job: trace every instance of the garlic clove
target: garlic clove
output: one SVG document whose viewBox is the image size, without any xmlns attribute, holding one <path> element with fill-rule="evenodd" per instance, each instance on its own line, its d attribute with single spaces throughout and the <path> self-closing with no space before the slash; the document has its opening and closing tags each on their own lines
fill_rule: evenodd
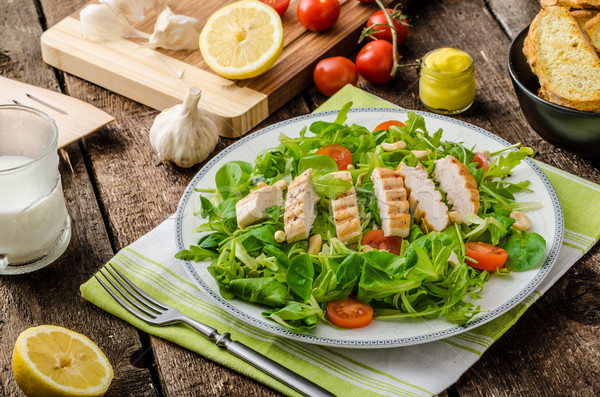
<svg viewBox="0 0 600 397">
<path fill-rule="evenodd" d="M 124 17 L 120 15 L 107 4 L 90 4 L 80 11 L 80 20 L 82 36 L 86 39 L 103 39 L 108 40 L 122 38 L 141 38 L 148 39 L 150 35 L 144 32 L 137 30 L 127 23 Z"/>
<path fill-rule="evenodd" d="M 145 12 L 150 9 L 155 7 L 155 0 L 100 0 L 100 2 L 105 4 L 114 11 L 119 14 L 125 17 L 132 22 L 138 22 L 144 20 Z"/>
<path fill-rule="evenodd" d="M 200 21 L 195 18 L 183 15 L 175 15 L 168 7 L 158 16 L 154 29 L 154 31 L 149 40 L 149 44 L 152 48 L 156 48 L 160 47 L 165 49 L 178 50 L 193 50 L 198 49 L 199 37 L 199 33 L 194 26 Z"/>
<path fill-rule="evenodd" d="M 173 162 L 181 167 L 188 168 L 205 160 L 214 149 L 219 139 L 218 128 L 210 112 L 197 106 L 201 96 L 200 88 L 189 88 L 183 103 L 167 108 L 157 115 L 150 129 L 150 143 L 161 159 Z"/>
</svg>

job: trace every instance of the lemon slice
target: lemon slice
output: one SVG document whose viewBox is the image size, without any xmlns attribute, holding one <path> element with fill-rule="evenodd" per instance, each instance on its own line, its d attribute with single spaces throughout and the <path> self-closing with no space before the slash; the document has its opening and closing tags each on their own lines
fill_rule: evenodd
<svg viewBox="0 0 600 397">
<path fill-rule="evenodd" d="M 208 66 L 221 76 L 232 79 L 243 79 L 257 76 L 268 70 L 280 56 L 283 45 L 283 29 L 280 17 L 272 7 L 259 1 L 243 0 L 228 5 L 218 10 L 209 17 L 200 35 L 199 42 L 199 47 L 203 57 Z"/>
<path fill-rule="evenodd" d="M 108 388 L 113 377 L 113 370 L 106 357 L 95 343 L 85 336 L 61 327 L 44 325 L 25 330 L 19 335 L 14 348 L 12 360 L 13 371 L 16 382 L 27 396 L 102 396 Z"/>
</svg>

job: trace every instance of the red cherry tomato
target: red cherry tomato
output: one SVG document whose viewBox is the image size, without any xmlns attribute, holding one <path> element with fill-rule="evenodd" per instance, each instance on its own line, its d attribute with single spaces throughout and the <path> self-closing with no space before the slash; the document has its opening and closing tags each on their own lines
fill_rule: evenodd
<svg viewBox="0 0 600 397">
<path fill-rule="evenodd" d="M 313 75 L 315 83 L 320 92 L 327 96 L 330 96 L 334 94 L 340 89 L 347 84 L 357 85 L 358 73 L 355 64 L 348 58 L 338 56 L 336 57 L 326 58 L 320 61 L 315 67 Z"/>
<path fill-rule="evenodd" d="M 399 256 L 402 242 L 402 238 L 395 236 L 384 236 L 383 230 L 372 230 L 364 235 L 361 241 L 361 245 L 366 246 L 370 246 L 373 248 L 380 250 L 384 250 Z"/>
<path fill-rule="evenodd" d="M 388 120 L 390 121 L 383 122 L 376 126 L 374 130 L 372 131 L 390 130 L 388 129 L 392 126 L 397 126 L 402 127 L 406 125 L 402 122 L 395 120 Z"/>
<path fill-rule="evenodd" d="M 476 152 L 474 157 L 474 161 L 478 163 L 477 169 L 483 167 L 485 172 L 487 172 L 489 167 L 489 161 L 485 155 L 481 152 Z"/>
<path fill-rule="evenodd" d="M 325 155 L 331 157 L 336 163 L 338 167 L 338 170 L 347 170 L 348 165 L 352 164 L 352 155 L 350 151 L 346 147 L 335 144 L 324 146 L 317 150 L 316 155 Z"/>
<path fill-rule="evenodd" d="M 290 1 L 291 0 L 259 0 L 262 2 L 269 5 L 274 8 L 277 13 L 281 16 L 283 15 L 288 8 Z"/>
<path fill-rule="evenodd" d="M 360 302 L 356 298 L 352 296 L 345 300 L 330 301 L 327 305 L 327 314 L 329 321 L 336 326 L 344 328 L 359 328 L 367 326 L 372 322 L 373 316 L 373 308 L 368 304 Z"/>
<path fill-rule="evenodd" d="M 501 248 L 482 242 L 469 242 L 465 244 L 465 255 L 477 261 L 476 263 L 466 259 L 467 264 L 477 269 L 493 271 L 502 267 L 505 263 L 507 259 L 507 251 Z"/>
<path fill-rule="evenodd" d="M 338 18 L 340 13 L 340 6 L 338 0 L 300 0 L 297 9 L 297 13 L 300 23 L 309 30 L 317 32 L 323 31 L 334 25 Z"/>
<path fill-rule="evenodd" d="M 397 46 L 400 47 L 404 42 L 409 32 L 409 27 L 406 19 L 402 19 L 402 22 L 392 18 L 397 37 Z M 378 39 L 387 41 L 393 43 L 392 33 L 389 26 L 376 26 L 375 29 L 381 31 L 373 34 L 369 39 L 374 40 Z M 382 9 L 372 15 L 367 22 L 366 27 L 368 28 L 377 24 L 389 25 L 387 18 Z M 394 10 L 390 9 L 387 9 L 391 16 Z"/>
<path fill-rule="evenodd" d="M 393 67 L 393 47 L 391 43 L 383 40 L 377 40 L 368 43 L 361 49 L 356 59 L 356 64 L 359 74 L 367 81 L 374 84 L 385 83 L 393 78 L 390 74 Z"/>
</svg>

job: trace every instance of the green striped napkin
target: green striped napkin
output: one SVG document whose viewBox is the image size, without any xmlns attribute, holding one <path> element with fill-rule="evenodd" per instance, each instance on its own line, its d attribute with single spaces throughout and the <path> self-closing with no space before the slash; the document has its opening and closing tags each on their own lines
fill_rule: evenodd
<svg viewBox="0 0 600 397">
<path fill-rule="evenodd" d="M 183 313 L 207 324 L 221 332 L 230 332 L 233 338 L 251 347 L 338 395 L 351 396 L 430 396 L 441 392 L 454 383 L 518 318 L 586 252 L 597 242 L 600 236 L 600 212 L 595 210 L 600 204 L 600 186 L 544 164 L 538 163 L 554 186 L 563 206 L 565 226 L 565 239 L 557 260 L 562 265 L 553 267 L 541 285 L 524 301 L 497 319 L 467 332 L 441 340 L 415 346 L 381 349 L 350 349 L 326 347 L 301 343 L 273 335 L 242 322 L 215 304 L 191 281 L 181 263 L 175 259 L 174 227 L 175 218 L 171 217 L 149 233 L 118 253 L 110 262 L 157 299 L 176 307 Z M 99 307 L 121 318 L 147 333 L 166 339 L 261 382 L 287 395 L 298 395 L 294 391 L 218 347 L 187 326 L 153 327 L 135 318 L 119 306 L 93 278 L 81 286 L 82 296 Z M 350 99 L 356 107 L 393 107 L 395 105 L 348 85 L 322 105 L 317 111 L 338 109 Z"/>
</svg>

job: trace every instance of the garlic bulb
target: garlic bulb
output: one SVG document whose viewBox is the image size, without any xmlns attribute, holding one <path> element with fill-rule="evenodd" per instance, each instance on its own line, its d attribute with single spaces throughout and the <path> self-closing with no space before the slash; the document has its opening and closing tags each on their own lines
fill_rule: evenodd
<svg viewBox="0 0 600 397">
<path fill-rule="evenodd" d="M 153 48 L 162 47 L 160 48 L 175 50 L 194 50 L 198 49 L 199 44 L 199 34 L 193 25 L 199 23 L 199 19 L 183 15 L 176 15 L 168 7 L 158 16 L 154 29 L 154 31 L 149 40 L 149 45 Z"/>
<path fill-rule="evenodd" d="M 183 103 L 163 110 L 155 119 L 150 130 L 150 143 L 161 159 L 172 161 L 179 166 L 185 168 L 190 167 L 205 160 L 214 149 L 219 139 L 218 129 L 210 113 L 197 106 L 202 92 L 197 88 L 189 88 Z"/>
<path fill-rule="evenodd" d="M 86 39 L 113 39 L 131 37 L 149 39 L 148 34 L 135 29 L 127 23 L 128 22 L 107 4 L 90 4 L 80 11 L 80 20 L 82 36 Z"/>
<path fill-rule="evenodd" d="M 100 2 L 106 4 L 117 13 L 122 15 L 132 22 L 138 22 L 143 20 L 145 16 L 145 12 L 150 9 L 155 8 L 159 11 L 163 10 L 164 4 L 163 0 L 100 0 Z"/>
</svg>

